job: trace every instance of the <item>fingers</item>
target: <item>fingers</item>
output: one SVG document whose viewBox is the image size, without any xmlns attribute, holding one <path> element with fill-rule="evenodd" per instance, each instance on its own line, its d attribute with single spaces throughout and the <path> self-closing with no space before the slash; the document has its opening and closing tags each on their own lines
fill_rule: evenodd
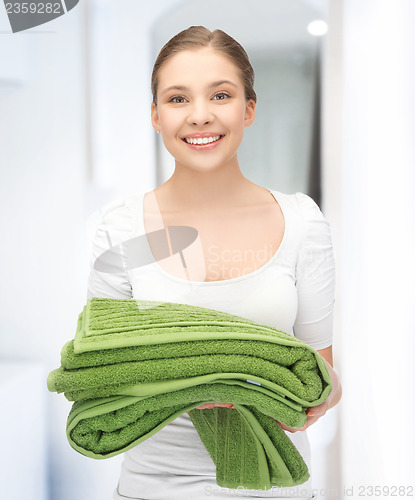
<svg viewBox="0 0 415 500">
<path fill-rule="evenodd" d="M 219 407 L 236 408 L 230 403 L 207 403 L 195 408 L 198 409 L 212 409 L 217 406 Z"/>
<path fill-rule="evenodd" d="M 306 410 L 306 413 L 307 417 L 306 422 L 304 426 L 298 429 L 298 430 L 302 431 L 305 430 L 313 424 L 326 413 L 328 406 L 323 404 L 316 407 L 311 407 Z"/>
<path fill-rule="evenodd" d="M 305 430 L 317 421 L 320 417 L 319 415 L 317 416 L 318 415 L 314 416 L 307 416 L 307 418 L 306 422 L 304 426 L 298 429 L 298 430 L 303 431 Z"/>
<path fill-rule="evenodd" d="M 297 432 L 300 429 L 290 427 L 284 424 L 283 423 L 276 420 L 276 421 L 280 426 L 282 429 L 290 432 L 293 433 Z"/>
<path fill-rule="evenodd" d="M 286 425 L 276 420 L 276 421 L 280 426 L 282 429 L 290 432 L 293 433 L 300 431 L 304 431 L 305 430 L 318 420 L 321 416 L 320 412 L 315 412 L 318 414 L 314 415 L 313 415 L 311 411 L 307 413 L 306 411 L 307 415 L 306 423 L 300 428 L 293 428 Z M 310 408 L 310 410 L 314 409 Z"/>
<path fill-rule="evenodd" d="M 205 404 L 198 407 L 195 409 L 213 409 L 215 405 L 210 403 L 209 404 Z"/>
<path fill-rule="evenodd" d="M 324 415 L 327 411 L 329 407 L 327 401 L 324 401 L 323 403 L 315 407 L 309 407 L 306 411 L 307 417 L 313 417 L 315 416 L 319 418 L 320 417 Z"/>
</svg>

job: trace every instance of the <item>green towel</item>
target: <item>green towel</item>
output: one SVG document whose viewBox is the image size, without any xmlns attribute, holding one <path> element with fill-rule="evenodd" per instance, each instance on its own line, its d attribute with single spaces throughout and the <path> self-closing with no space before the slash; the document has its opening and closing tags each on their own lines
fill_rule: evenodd
<svg viewBox="0 0 415 500">
<path fill-rule="evenodd" d="M 275 420 L 280 421 L 292 427 L 302 427 L 306 420 L 305 408 L 322 404 L 332 390 L 329 372 L 323 358 L 308 345 L 286 333 L 237 316 L 205 308 L 176 303 L 134 300 L 91 298 L 79 315 L 75 338 L 64 345 L 61 354 L 61 366 L 48 375 L 48 390 L 64 394 L 69 401 L 74 401 L 67 422 L 67 438 L 73 448 L 86 456 L 99 459 L 115 456 L 139 444 L 186 411 L 216 466 L 216 481 L 219 486 L 230 488 L 266 489 L 303 484 L 309 477 L 309 471 L 299 452 Z M 234 404 L 235 409 L 221 407 L 199 410 L 194 408 L 208 402 L 225 402 Z"/>
</svg>

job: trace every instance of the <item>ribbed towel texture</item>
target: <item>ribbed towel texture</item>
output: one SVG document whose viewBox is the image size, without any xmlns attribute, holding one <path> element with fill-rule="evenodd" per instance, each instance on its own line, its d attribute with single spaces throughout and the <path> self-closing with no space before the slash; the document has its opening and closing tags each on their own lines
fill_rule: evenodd
<svg viewBox="0 0 415 500">
<path fill-rule="evenodd" d="M 61 366 L 49 374 L 47 381 L 49 391 L 63 393 L 69 401 L 74 401 L 67 420 L 67 437 L 71 446 L 83 455 L 98 459 L 111 457 L 126 451 L 148 438 L 186 411 L 216 466 L 216 481 L 219 486 L 229 488 L 268 489 L 303 484 L 309 477 L 309 471 L 299 452 L 275 420 L 280 421 L 292 427 L 302 427 L 306 420 L 305 408 L 322 404 L 332 390 L 330 375 L 322 357 L 308 345 L 288 334 L 237 316 L 210 309 L 177 303 L 118 299 L 93 298 L 88 300 L 79 316 L 75 338 L 64 345 L 61 354 Z M 222 407 L 200 410 L 195 408 L 207 402 L 231 402 L 236 409 Z"/>
</svg>

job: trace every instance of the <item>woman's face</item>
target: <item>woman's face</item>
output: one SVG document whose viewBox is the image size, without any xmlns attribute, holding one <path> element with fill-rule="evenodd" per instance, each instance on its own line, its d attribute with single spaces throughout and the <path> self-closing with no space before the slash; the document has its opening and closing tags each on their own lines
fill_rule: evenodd
<svg viewBox="0 0 415 500">
<path fill-rule="evenodd" d="M 161 133 L 165 147 L 175 159 L 177 164 L 204 171 L 237 163 L 237 150 L 241 143 L 245 128 L 253 123 L 255 116 L 255 102 L 246 100 L 244 86 L 239 76 L 238 69 L 229 59 L 211 48 L 202 48 L 195 50 L 185 50 L 173 56 L 160 68 L 157 97 L 157 106 L 152 103 L 152 126 Z"/>
</svg>

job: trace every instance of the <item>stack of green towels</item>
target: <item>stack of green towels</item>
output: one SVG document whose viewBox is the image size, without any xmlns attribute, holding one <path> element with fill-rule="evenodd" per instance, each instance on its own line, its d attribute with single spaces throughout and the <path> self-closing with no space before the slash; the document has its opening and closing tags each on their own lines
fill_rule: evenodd
<svg viewBox="0 0 415 500">
<path fill-rule="evenodd" d="M 306 421 L 306 408 L 321 404 L 330 394 L 332 387 L 329 371 L 322 357 L 308 345 L 288 334 L 241 317 L 210 309 L 177 303 L 118 299 L 93 298 L 88 300 L 79 316 L 75 338 L 64 345 L 61 354 L 61 366 L 49 374 L 47 381 L 49 391 L 63 393 L 68 400 L 74 402 L 68 416 L 66 428 L 69 444 L 83 455 L 98 459 L 108 458 L 126 451 L 153 435 L 186 411 L 216 466 L 216 481 L 219 486 L 229 488 L 268 489 L 303 484 L 309 477 L 309 471 L 301 455 L 276 420 L 292 427 L 302 427 Z M 218 407 L 200 410 L 195 408 L 209 402 L 232 403 L 235 408 Z"/>
</svg>

